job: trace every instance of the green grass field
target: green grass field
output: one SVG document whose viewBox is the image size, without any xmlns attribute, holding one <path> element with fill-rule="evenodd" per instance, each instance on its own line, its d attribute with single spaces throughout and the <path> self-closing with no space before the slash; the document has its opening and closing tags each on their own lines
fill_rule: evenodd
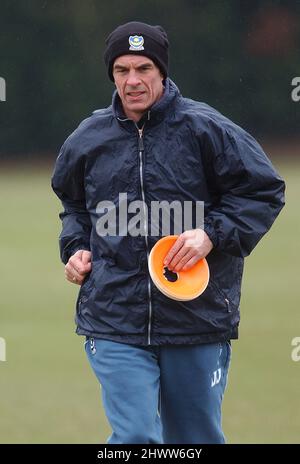
<svg viewBox="0 0 300 464">
<path fill-rule="evenodd" d="M 30 166 L 24 169 L 6 168 L 0 170 L 0 196 L 1 226 L 0 230 L 1 284 L 0 334 L 6 341 L 7 361 L 0 363 L 0 443 L 104 443 L 110 430 L 102 410 L 98 384 L 86 360 L 83 348 L 83 338 L 74 334 L 74 304 L 78 288 L 64 281 L 63 266 L 59 260 L 57 239 L 60 229 L 58 214 L 61 208 L 49 186 L 51 169 L 34 169 Z M 300 363 L 291 360 L 291 340 L 300 334 L 300 316 L 299 305 L 300 287 L 298 263 L 300 222 L 298 200 L 300 196 L 300 164 L 275 164 L 287 182 L 287 205 L 269 233 L 246 260 L 241 307 L 240 340 L 233 343 L 233 353 L 228 386 L 224 401 L 223 416 L 224 428 L 228 443 L 300 443 Z"/>
</svg>

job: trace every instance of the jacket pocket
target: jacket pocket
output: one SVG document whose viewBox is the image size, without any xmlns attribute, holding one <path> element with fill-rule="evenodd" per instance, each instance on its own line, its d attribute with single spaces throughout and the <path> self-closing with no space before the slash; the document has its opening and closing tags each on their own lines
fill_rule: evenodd
<svg viewBox="0 0 300 464">
<path fill-rule="evenodd" d="M 92 269 L 90 273 L 84 281 L 79 291 L 78 297 L 77 299 L 76 308 L 79 313 L 82 312 L 85 307 L 87 302 L 91 302 L 91 307 L 93 308 L 95 304 L 95 300 L 99 295 L 104 295 L 106 289 L 107 283 L 107 277 L 109 273 L 109 269 L 115 264 L 115 262 L 112 257 L 104 256 L 96 261 L 92 261 Z"/>
<path fill-rule="evenodd" d="M 79 291 L 76 303 L 76 308 L 77 312 L 80 312 L 81 308 L 81 305 L 87 301 L 88 299 L 87 287 L 90 285 L 90 273 L 89 276 L 85 279 L 80 288 Z"/>
<path fill-rule="evenodd" d="M 212 293 L 217 297 L 218 302 L 220 302 L 224 307 L 227 311 L 229 313 L 231 313 L 235 308 L 233 303 L 229 297 L 222 291 L 214 281 L 210 279 L 207 289 L 211 288 Z"/>
<path fill-rule="evenodd" d="M 88 300 L 92 291 L 94 286 L 95 275 L 98 265 L 97 267 L 97 262 L 93 262 L 91 272 L 87 275 L 80 288 L 79 291 L 76 303 L 76 308 L 79 313 L 80 313 L 82 307 Z"/>
</svg>

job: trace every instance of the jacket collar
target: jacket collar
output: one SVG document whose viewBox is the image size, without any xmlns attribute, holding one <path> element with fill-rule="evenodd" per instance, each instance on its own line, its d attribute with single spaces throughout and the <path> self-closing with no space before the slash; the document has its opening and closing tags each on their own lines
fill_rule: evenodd
<svg viewBox="0 0 300 464">
<path fill-rule="evenodd" d="M 179 90 L 174 82 L 171 79 L 167 78 L 165 80 L 164 91 L 163 95 L 160 100 L 155 103 L 143 116 L 146 120 L 154 122 L 163 120 L 166 112 L 180 94 Z M 114 116 L 121 122 L 132 121 L 131 119 L 127 118 L 124 113 L 120 97 L 116 89 L 112 98 L 112 108 Z"/>
</svg>

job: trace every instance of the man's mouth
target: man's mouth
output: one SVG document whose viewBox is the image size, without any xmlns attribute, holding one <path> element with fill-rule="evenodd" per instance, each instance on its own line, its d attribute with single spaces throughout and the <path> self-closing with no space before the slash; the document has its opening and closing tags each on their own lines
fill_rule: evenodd
<svg viewBox="0 0 300 464">
<path fill-rule="evenodd" d="M 146 92 L 143 91 L 136 91 L 132 92 L 127 92 L 127 95 L 132 98 L 137 98 L 141 96 Z"/>
</svg>

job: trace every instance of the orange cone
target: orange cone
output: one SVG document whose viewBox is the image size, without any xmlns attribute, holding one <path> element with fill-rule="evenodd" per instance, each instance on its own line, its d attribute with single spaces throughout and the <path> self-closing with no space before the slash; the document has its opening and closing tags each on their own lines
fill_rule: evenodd
<svg viewBox="0 0 300 464">
<path fill-rule="evenodd" d="M 206 259 L 204 258 L 198 261 L 191 269 L 177 272 L 173 272 L 163 265 L 163 262 L 168 252 L 177 240 L 178 236 L 170 235 L 159 240 L 152 249 L 149 256 L 148 265 L 151 278 L 158 289 L 166 296 L 175 300 L 182 301 L 186 301 L 194 299 L 201 295 L 207 287 L 209 280 L 209 268 Z"/>
</svg>

